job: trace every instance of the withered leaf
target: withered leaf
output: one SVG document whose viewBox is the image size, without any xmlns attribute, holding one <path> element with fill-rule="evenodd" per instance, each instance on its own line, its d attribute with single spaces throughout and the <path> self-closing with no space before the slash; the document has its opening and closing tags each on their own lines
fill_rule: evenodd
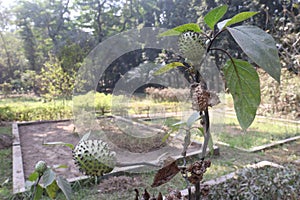
<svg viewBox="0 0 300 200">
<path fill-rule="evenodd" d="M 139 200 L 139 193 L 138 189 L 134 189 L 134 190 L 136 193 L 135 200 Z"/>
<path fill-rule="evenodd" d="M 176 162 L 176 160 L 174 160 L 171 162 L 165 163 L 164 167 L 159 170 L 158 171 L 155 176 L 154 178 L 153 185 L 152 183 L 151 187 L 157 187 L 161 185 L 166 183 L 172 179 L 180 170 L 177 165 Z"/>
<path fill-rule="evenodd" d="M 159 192 L 159 194 L 157 198 L 157 200 L 163 200 L 163 197 L 161 192 Z"/>
<path fill-rule="evenodd" d="M 144 200 L 149 200 L 151 196 L 150 195 L 145 188 L 144 193 L 142 196 Z"/>
</svg>

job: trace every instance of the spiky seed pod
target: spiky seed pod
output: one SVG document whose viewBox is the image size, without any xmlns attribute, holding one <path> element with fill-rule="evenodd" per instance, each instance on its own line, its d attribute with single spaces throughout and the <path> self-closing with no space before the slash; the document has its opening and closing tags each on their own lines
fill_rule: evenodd
<svg viewBox="0 0 300 200">
<path fill-rule="evenodd" d="M 178 43 L 179 50 L 183 57 L 186 58 L 191 61 L 199 61 L 204 54 L 205 52 L 205 48 L 204 37 L 199 33 L 192 31 L 186 31 L 179 36 Z"/>
<path fill-rule="evenodd" d="M 208 90 L 199 83 L 196 83 L 191 85 L 191 89 L 192 105 L 192 109 L 199 111 L 204 111 L 208 106 L 212 107 L 220 103 L 220 100 L 216 93 L 213 92 Z"/>
<path fill-rule="evenodd" d="M 39 175 L 43 175 L 44 173 L 47 169 L 47 165 L 45 161 L 38 161 L 35 166 L 35 170 Z"/>
<path fill-rule="evenodd" d="M 91 176 L 101 176 L 108 173 L 112 171 L 115 165 L 116 161 L 116 157 L 115 152 L 112 152 L 104 141 L 98 140 L 85 140 L 77 144 L 77 145 L 73 151 L 73 159 L 75 160 L 75 164 L 78 166 L 80 171 L 86 175 Z"/>
<path fill-rule="evenodd" d="M 209 160 L 206 160 L 202 161 L 197 161 L 195 162 L 187 168 L 187 172 L 191 175 L 188 176 L 188 179 L 190 183 L 195 184 L 203 179 L 203 175 L 206 171 L 211 165 L 211 161 Z"/>
<path fill-rule="evenodd" d="M 203 111 L 209 106 L 209 102 L 210 94 L 206 89 L 202 88 L 201 84 L 193 84 L 191 87 L 192 105 L 192 109 L 199 111 Z"/>
</svg>

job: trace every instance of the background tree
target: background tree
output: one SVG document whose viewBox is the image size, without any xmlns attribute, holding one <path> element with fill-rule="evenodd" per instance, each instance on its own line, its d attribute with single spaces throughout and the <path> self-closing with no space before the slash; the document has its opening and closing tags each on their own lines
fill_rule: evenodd
<svg viewBox="0 0 300 200">
<path fill-rule="evenodd" d="M 261 28 L 273 35 L 277 42 L 283 66 L 293 72 L 298 73 L 300 63 L 299 52 L 300 47 L 299 36 L 299 2 L 291 0 L 278 0 L 274 1 L 258 0 L 251 1 L 225 0 L 135 0 L 94 0 L 90 1 L 86 0 L 54 0 L 50 1 L 42 0 L 18 0 L 14 7 L 9 8 L 1 7 L 0 12 L 0 25 L 1 33 L 0 37 L 1 69 L 1 78 L 0 83 L 9 82 L 21 82 L 22 73 L 30 69 L 38 74 L 45 63 L 49 61 L 49 54 L 54 55 L 60 61 L 62 69 L 71 76 L 79 69 L 84 58 L 100 42 L 113 35 L 132 28 L 152 27 L 171 28 L 182 24 L 191 22 L 203 24 L 203 16 L 212 8 L 222 4 L 229 4 L 229 10 L 223 18 L 227 18 L 243 11 L 259 11 L 260 13 L 245 23 L 256 24 Z M 112 63 L 98 86 L 99 91 L 111 90 L 120 77 L 128 71 L 136 67 L 147 59 L 153 62 L 160 52 L 155 50 L 145 50 L 130 53 Z M 230 53 L 237 52 L 237 58 L 245 58 L 244 54 L 234 44 L 234 40 L 215 40 L 226 49 L 231 49 Z M 217 63 L 220 67 L 225 61 L 225 57 L 218 52 L 213 52 Z"/>
</svg>

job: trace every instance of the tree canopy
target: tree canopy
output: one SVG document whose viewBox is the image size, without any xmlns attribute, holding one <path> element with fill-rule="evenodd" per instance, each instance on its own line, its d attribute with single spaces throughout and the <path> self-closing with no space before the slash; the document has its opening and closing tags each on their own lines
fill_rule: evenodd
<svg viewBox="0 0 300 200">
<path fill-rule="evenodd" d="M 53 60 L 57 62 L 54 66 L 59 66 L 61 71 L 64 75 L 72 77 L 80 67 L 85 57 L 94 47 L 107 38 L 120 32 L 134 28 L 149 27 L 172 28 L 187 23 L 196 23 L 203 24 L 203 16 L 211 9 L 222 4 L 227 4 L 229 11 L 226 15 L 232 16 L 243 11 L 256 11 L 260 13 L 246 23 L 256 25 L 268 32 L 276 39 L 284 67 L 297 73 L 300 65 L 299 51 L 300 47 L 299 36 L 300 26 L 299 1 L 278 0 L 274 1 L 258 0 L 253 1 L 225 0 L 130 0 L 53 0 L 49 1 L 43 0 L 18 0 L 9 7 L 0 6 L 0 84 L 9 83 L 14 91 L 20 92 L 33 89 L 37 94 L 41 88 L 32 80 L 43 72 Z M 115 61 L 106 72 L 103 82 L 110 80 L 108 87 L 112 87 L 122 74 L 145 61 L 143 57 L 146 51 L 147 58 L 153 61 L 160 52 L 145 50 L 131 53 Z M 218 41 L 230 49 L 236 50 L 233 44 Z M 221 55 L 216 55 L 216 62 L 224 62 Z M 101 90 L 101 83 L 97 89 Z"/>
</svg>

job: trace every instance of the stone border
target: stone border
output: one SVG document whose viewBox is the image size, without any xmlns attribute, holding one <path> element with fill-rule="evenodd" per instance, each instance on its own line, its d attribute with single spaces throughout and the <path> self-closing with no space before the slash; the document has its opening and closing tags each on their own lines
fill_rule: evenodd
<svg viewBox="0 0 300 200">
<path fill-rule="evenodd" d="M 12 155 L 13 165 L 13 194 L 21 193 L 26 191 L 25 184 L 24 167 L 23 169 L 22 151 L 20 142 L 20 138 L 18 126 L 21 125 L 32 125 L 46 123 L 52 123 L 61 122 L 72 121 L 69 119 L 65 119 L 63 120 L 59 120 L 39 121 L 19 122 L 15 122 L 12 124 L 13 144 L 13 151 Z M 129 171 L 143 167 L 144 166 L 132 166 L 130 167 L 124 167 L 120 168 L 116 167 L 112 172 L 103 176 L 103 178 L 106 178 L 112 176 L 116 176 Z M 87 176 L 81 176 L 79 177 L 71 178 L 67 179 L 70 183 L 80 181 L 90 178 Z M 198 150 L 193 152 L 188 153 L 187 156 L 188 157 L 194 156 L 201 153 L 201 149 Z M 214 152 L 219 155 L 219 148 L 216 146 L 214 146 Z M 181 157 L 183 156 L 179 155 L 173 158 L 177 160 L 183 158 Z M 209 149 L 207 149 L 207 153 L 209 153 Z M 194 142 L 200 144 L 200 143 L 193 141 Z"/>
<path fill-rule="evenodd" d="M 13 167 L 13 194 L 23 192 L 25 191 L 25 182 L 22 157 L 20 142 L 18 127 L 18 124 L 13 122 L 12 127 L 13 141 L 12 145 L 12 149 Z"/>
<path fill-rule="evenodd" d="M 243 170 L 244 168 L 242 169 L 236 171 L 236 172 L 232 172 L 228 174 L 215 179 L 210 180 L 203 183 L 201 183 L 201 186 L 205 185 L 209 185 L 210 186 L 220 184 L 228 180 L 233 178 L 238 171 Z M 269 166 L 279 168 L 283 168 L 283 166 L 277 164 L 269 161 L 262 161 L 260 162 L 255 164 L 249 165 L 248 164 L 245 168 L 256 168 L 256 169 L 261 168 L 267 166 Z M 180 191 L 182 196 L 188 197 L 188 189 L 185 189 Z M 193 185 L 191 188 L 192 193 L 196 192 L 195 191 L 195 187 Z"/>
</svg>

